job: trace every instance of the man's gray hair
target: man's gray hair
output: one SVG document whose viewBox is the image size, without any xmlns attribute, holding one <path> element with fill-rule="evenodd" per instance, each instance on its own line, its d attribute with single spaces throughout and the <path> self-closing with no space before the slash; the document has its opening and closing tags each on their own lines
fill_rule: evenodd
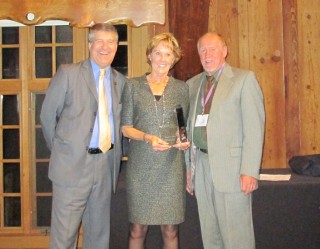
<svg viewBox="0 0 320 249">
<path fill-rule="evenodd" d="M 91 27 L 90 26 L 88 37 L 88 42 L 91 43 L 93 42 L 94 36 L 94 32 L 97 31 L 114 32 L 116 35 L 116 40 L 118 43 L 118 33 L 116 28 L 115 27 L 115 26 L 105 23 L 100 23 L 96 24 Z"/>
</svg>

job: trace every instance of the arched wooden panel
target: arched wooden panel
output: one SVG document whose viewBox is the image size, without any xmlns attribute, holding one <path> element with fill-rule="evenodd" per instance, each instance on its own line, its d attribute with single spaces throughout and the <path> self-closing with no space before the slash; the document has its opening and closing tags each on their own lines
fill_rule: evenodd
<svg viewBox="0 0 320 249">
<path fill-rule="evenodd" d="M 33 25 L 40 24 L 48 20 L 62 20 L 70 22 L 70 26 L 81 27 L 86 27 L 91 26 L 95 23 L 102 23 L 106 22 L 115 23 L 125 23 L 134 26 L 140 26 L 147 23 L 152 23 L 165 24 L 165 0 L 94 0 L 96 1 L 88 0 L 2 0 L 0 3 L 0 19 L 9 19 L 27 25 Z"/>
</svg>

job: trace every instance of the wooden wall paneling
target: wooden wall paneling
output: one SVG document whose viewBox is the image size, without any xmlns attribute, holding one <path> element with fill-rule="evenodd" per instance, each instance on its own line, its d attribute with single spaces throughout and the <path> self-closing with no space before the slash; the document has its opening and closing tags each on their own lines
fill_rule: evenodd
<svg viewBox="0 0 320 249">
<path fill-rule="evenodd" d="M 78 28 L 74 27 L 73 30 L 73 43 L 77 45 L 74 45 L 73 47 L 74 51 L 73 52 L 73 60 L 74 62 L 78 62 L 89 56 L 89 52 L 87 36 L 88 34 L 88 29 L 82 28 Z"/>
<path fill-rule="evenodd" d="M 202 71 L 202 67 L 199 58 L 196 45 L 198 38 L 208 30 L 208 22 L 209 4 L 210 0 L 199 0 L 195 1 L 191 0 L 168 0 L 169 26 L 169 31 L 174 34 L 181 46 L 183 53 L 183 58 L 175 65 L 173 73 L 175 77 L 182 80 L 186 80 L 199 73 Z"/>
<path fill-rule="evenodd" d="M 143 27 L 136 28 L 132 28 L 131 31 L 130 38 L 131 46 L 128 46 L 133 50 L 127 54 L 131 55 L 129 57 L 129 67 L 130 71 L 128 76 L 130 77 L 134 77 L 139 76 L 147 72 L 149 68 L 146 57 L 146 51 L 147 43 L 148 45 L 150 39 L 149 38 L 148 28 L 147 26 L 143 26 Z"/>
<path fill-rule="evenodd" d="M 282 24 L 282 8 L 281 1 L 275 0 L 261 0 L 259 1 L 248 1 L 249 33 L 249 51 L 250 55 L 249 62 L 250 69 L 255 72 L 264 94 L 266 116 L 265 141 L 263 159 L 262 164 L 263 168 L 282 168 L 287 167 L 286 162 L 285 122 L 285 106 L 283 64 L 283 41 L 282 37 L 283 33 Z"/>
<path fill-rule="evenodd" d="M 309 154 L 320 153 L 320 132 L 319 134 L 320 124 L 319 120 L 320 114 L 320 102 L 319 98 L 320 88 L 320 48 L 319 50 L 320 32 L 319 26 L 320 20 L 320 0 L 311 0 L 307 1 L 297 0 L 298 20 L 298 34 L 299 38 L 298 55 L 301 60 L 299 60 L 300 86 L 299 88 L 300 92 L 300 117 L 301 135 L 300 139 L 301 147 L 300 154 Z"/>
<path fill-rule="evenodd" d="M 49 242 L 49 236 L 37 235 L 33 235 L 35 236 L 22 237 L 24 236 L 2 236 L 0 237 L 1 241 L 0 248 L 5 249 L 21 249 L 41 249 L 48 248 Z"/>
<path fill-rule="evenodd" d="M 240 30 L 239 27 L 241 23 L 238 18 L 239 16 L 238 1 L 236 0 L 226 1 L 222 0 L 210 0 L 209 16 L 208 23 L 208 32 L 217 32 L 223 36 L 228 46 L 228 54 L 226 59 L 229 64 L 235 66 L 239 66 L 240 55 L 239 54 L 239 34 Z M 245 19 L 242 19 L 243 23 L 247 22 Z"/>
<path fill-rule="evenodd" d="M 287 162 L 292 156 L 300 153 L 300 88 L 300 84 L 301 78 L 299 70 L 299 62 L 300 60 L 298 51 L 299 51 L 298 23 L 297 0 L 282 0 L 283 21 L 284 57 L 285 90 L 285 111 L 286 143 L 286 156 Z"/>
<path fill-rule="evenodd" d="M 248 2 L 246 1 L 238 1 L 238 17 L 239 37 L 239 67 L 244 68 L 250 68 L 250 55 L 249 34 L 249 17 Z"/>
<path fill-rule="evenodd" d="M 29 135 L 30 131 L 30 109 L 29 111 L 30 103 L 30 94 L 28 90 L 28 84 L 30 78 L 28 72 L 29 69 L 27 63 L 24 63 L 25 58 L 31 58 L 28 57 L 30 40 L 28 36 L 28 29 L 22 26 L 19 30 L 19 39 L 20 47 L 19 51 L 20 61 L 20 75 L 21 83 L 22 87 L 20 95 L 21 99 L 20 126 L 20 168 L 21 190 L 21 226 L 25 232 L 30 233 L 30 226 L 28 225 L 32 223 L 32 216 L 29 211 L 31 208 L 32 203 L 30 202 L 31 192 L 32 194 L 30 181 L 31 177 L 31 167 L 26 167 L 23 165 L 29 165 L 32 157 L 31 153 L 22 153 L 27 151 L 29 152 L 31 151 L 30 144 L 30 140 L 26 139 Z"/>
<path fill-rule="evenodd" d="M 264 150 L 262 168 L 269 168 L 286 167 L 285 120 L 285 107 L 283 73 L 283 56 L 282 23 L 281 2 L 274 0 L 270 1 L 264 0 L 257 1 L 237 0 L 228 1 L 218 0 L 211 0 L 211 5 L 209 17 L 209 30 L 221 33 L 227 41 L 229 54 L 227 60 L 231 65 L 254 71 L 256 74 L 264 95 L 265 100 L 266 118 L 266 129 Z"/>
</svg>

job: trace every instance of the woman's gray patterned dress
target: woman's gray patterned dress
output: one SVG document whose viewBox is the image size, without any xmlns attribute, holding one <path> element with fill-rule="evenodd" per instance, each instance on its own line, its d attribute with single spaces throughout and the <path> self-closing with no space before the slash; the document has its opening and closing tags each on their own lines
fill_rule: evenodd
<svg viewBox="0 0 320 249">
<path fill-rule="evenodd" d="M 157 152 L 153 151 L 150 145 L 142 141 L 132 140 L 129 145 L 128 160 L 126 170 L 127 197 L 129 218 L 130 222 L 138 224 L 156 225 L 165 224 L 178 224 L 184 222 L 185 210 L 185 173 L 184 152 L 173 148 L 167 151 L 161 152 Z M 183 82 L 170 77 L 168 83 L 160 100 L 156 101 L 150 89 L 146 79 L 146 74 L 144 76 L 128 80 L 122 96 L 122 112 L 121 125 L 130 125 L 144 132 L 161 137 L 161 126 L 165 127 L 165 133 L 170 136 L 175 134 L 177 130 L 177 119 L 175 110 L 177 105 L 182 105 L 184 114 L 188 113 L 189 96 L 188 93 L 188 86 Z"/>
</svg>

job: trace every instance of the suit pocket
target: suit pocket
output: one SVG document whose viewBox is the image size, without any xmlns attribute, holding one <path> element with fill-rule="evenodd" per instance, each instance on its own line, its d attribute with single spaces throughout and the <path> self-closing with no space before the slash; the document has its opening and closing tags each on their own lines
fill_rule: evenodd
<svg viewBox="0 0 320 249">
<path fill-rule="evenodd" d="M 242 148 L 243 147 L 239 146 L 237 147 L 232 147 L 230 150 L 230 155 L 233 157 L 239 157 L 241 156 Z"/>
</svg>

